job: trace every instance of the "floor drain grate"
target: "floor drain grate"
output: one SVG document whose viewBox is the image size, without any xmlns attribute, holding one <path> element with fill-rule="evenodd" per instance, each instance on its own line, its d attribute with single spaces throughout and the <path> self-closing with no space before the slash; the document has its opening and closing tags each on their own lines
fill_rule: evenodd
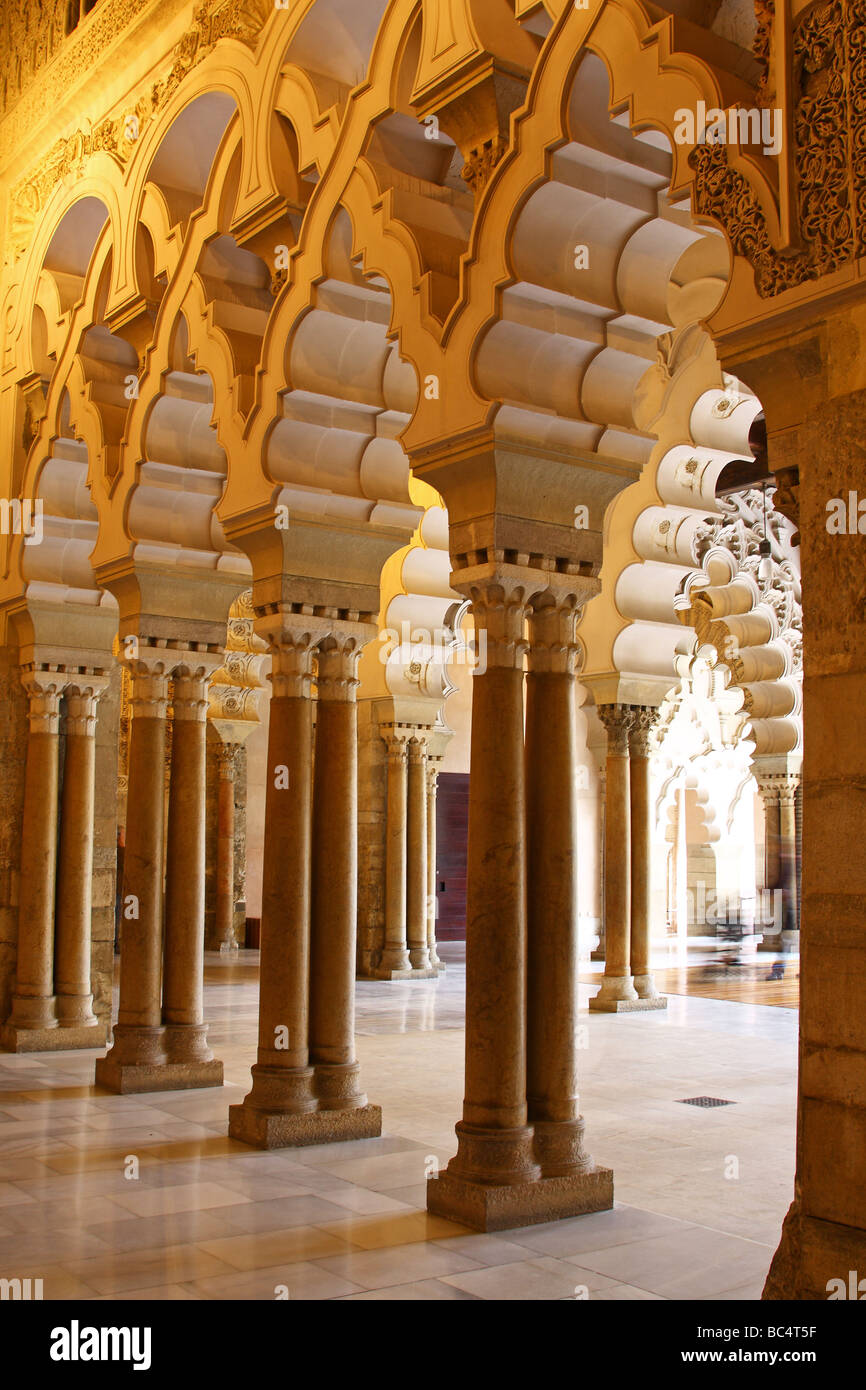
<svg viewBox="0 0 866 1390">
<path fill-rule="evenodd" d="M 682 1100 L 676 1103 L 686 1104 L 704 1108 L 711 1108 L 733 1104 L 735 1102 L 719 1098 L 708 1096 L 699 1096 Z"/>
</svg>

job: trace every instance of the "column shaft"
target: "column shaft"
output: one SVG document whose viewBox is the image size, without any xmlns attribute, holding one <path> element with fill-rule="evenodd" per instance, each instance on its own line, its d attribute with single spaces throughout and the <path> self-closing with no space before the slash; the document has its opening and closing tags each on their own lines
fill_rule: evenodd
<svg viewBox="0 0 866 1390">
<path fill-rule="evenodd" d="M 640 1000 L 660 1008 L 666 1005 L 666 997 L 658 995 L 650 965 L 651 870 L 650 735 L 656 712 L 650 707 L 634 707 L 634 719 L 629 732 L 631 874 L 630 926 L 630 965 L 634 987 Z"/>
<path fill-rule="evenodd" d="M 577 1055 L 579 946 L 578 935 L 576 842 L 577 826 L 577 709 L 574 668 L 576 607 L 573 598 L 561 605 L 553 601 L 536 604 L 530 620 L 530 673 L 527 680 L 526 740 L 528 915 L 527 1091 L 529 1120 L 535 1125 L 535 1153 L 545 1177 L 585 1172 L 593 1163 L 582 1147 L 584 1125 L 579 1108 Z"/>
<path fill-rule="evenodd" d="M 215 932 L 221 950 L 233 949 L 237 945 L 234 932 L 235 828 L 235 763 L 238 744 L 222 744 L 218 750 L 219 771 L 217 812 Z"/>
<path fill-rule="evenodd" d="M 107 1056 L 96 1063 L 96 1081 L 117 1090 L 146 1089 L 154 1068 L 165 1063 L 161 1002 L 166 721 L 168 677 L 160 660 L 150 665 L 134 660 L 129 663 L 130 679 L 129 784 L 121 911 L 120 1001 L 113 1045 Z"/>
<path fill-rule="evenodd" d="M 420 735 L 410 741 L 408 748 L 407 807 L 407 935 L 411 967 L 416 971 L 430 972 L 431 966 L 427 935 L 427 741 Z"/>
<path fill-rule="evenodd" d="M 199 1064 L 210 1064 L 211 1084 L 222 1084 L 222 1069 L 207 1045 L 203 1011 L 206 784 L 206 751 L 207 673 L 184 668 L 175 675 L 173 698 L 173 728 L 166 856 L 163 1015 L 167 1061 L 188 1067 L 202 1085 L 208 1076 L 198 1072 Z"/>
<path fill-rule="evenodd" d="M 590 1009 L 617 1012 L 636 1003 L 638 996 L 633 984 L 630 963 L 631 856 L 630 839 L 630 787 L 628 745 L 628 733 L 633 717 L 629 707 L 621 705 L 601 705 L 597 711 L 607 729 L 608 741 L 606 768 L 604 906 L 605 928 L 605 969 L 601 990 L 590 1002 Z"/>
<path fill-rule="evenodd" d="M 55 939 L 55 979 L 58 1019 L 61 1025 L 80 1027 L 96 1027 L 91 988 L 91 933 L 95 774 L 95 732 L 98 691 L 67 691 L 66 745 L 62 797 Z"/>
<path fill-rule="evenodd" d="M 427 786 L 427 940 L 431 966 L 439 972 L 444 972 L 445 966 L 438 956 L 436 938 L 437 868 L 436 812 L 438 772 L 437 768 L 431 765 L 428 757 Z"/>
<path fill-rule="evenodd" d="M 263 861 L 258 1049 L 252 1072 L 253 1085 L 243 1104 L 230 1107 L 230 1135 L 265 1148 L 296 1142 L 296 1121 L 315 1110 L 309 1054 L 309 993 L 312 763 L 313 741 L 311 691 L 313 634 L 303 631 L 291 638 L 282 631 L 272 639 L 272 698 L 270 704 Z"/>
<path fill-rule="evenodd" d="M 21 845 L 16 980 L 9 1023 L 11 1029 L 41 1030 L 57 1028 L 54 988 L 54 943 L 53 938 L 56 870 L 60 686 L 54 681 L 25 672 L 21 675 L 29 698 L 29 730 L 27 747 Z M 12 1039 L 3 1037 L 5 1045 L 14 1046 Z"/>
<path fill-rule="evenodd" d="M 385 938 L 382 956 L 377 973 L 386 979 L 408 973 L 411 969 L 406 935 L 407 755 L 405 739 L 392 733 L 386 737 L 387 755 L 386 855 L 385 874 Z"/>
</svg>

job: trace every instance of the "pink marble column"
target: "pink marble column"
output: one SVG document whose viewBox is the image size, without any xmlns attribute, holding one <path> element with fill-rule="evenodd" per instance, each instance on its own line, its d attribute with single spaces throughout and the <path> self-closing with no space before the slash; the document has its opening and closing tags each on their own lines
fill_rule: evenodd
<svg viewBox="0 0 866 1390">
<path fill-rule="evenodd" d="M 24 807 L 22 820 L 16 977 L 10 1016 L 3 1030 L 3 1047 L 15 1051 L 45 1048 L 45 1033 L 58 1027 L 54 989 L 54 918 L 58 812 L 58 770 L 60 699 L 65 677 L 55 671 L 23 669 L 22 678 L 29 704 L 29 728 L 25 773 Z"/>
<path fill-rule="evenodd" d="M 362 646 L 376 633 L 372 625 L 358 624 L 345 629 L 335 629 L 317 647 L 317 690 L 312 847 L 312 893 L 310 971 L 310 1058 L 315 1070 L 314 1089 L 320 1111 L 332 1127 L 327 1137 L 334 1139 L 369 1137 L 381 1134 L 381 1109 L 369 1103 L 362 1089 L 354 1041 L 354 1007 L 357 918 L 357 666 Z"/>
<path fill-rule="evenodd" d="M 161 998 L 165 816 L 165 758 L 169 676 L 164 648 L 127 661 L 130 678 L 129 782 L 121 914 L 120 1000 L 113 1044 L 106 1057 L 96 1062 L 96 1082 L 116 1091 L 133 1092 L 154 1089 L 165 1061 Z"/>
<path fill-rule="evenodd" d="M 95 785 L 95 738 L 98 702 L 108 679 L 91 677 L 66 690 L 65 756 L 61 808 L 60 842 L 55 925 L 55 983 L 58 1020 L 64 1033 L 71 1029 L 84 1029 L 84 1042 L 96 1047 L 105 1037 L 94 1014 L 91 984 L 91 931 Z"/>
<path fill-rule="evenodd" d="M 207 1042 L 207 1029 L 203 1015 L 204 927 L 205 889 L 206 745 L 207 685 L 211 666 L 193 664 L 180 666 L 174 673 L 172 696 L 173 721 L 166 857 L 163 997 L 164 1040 L 168 1064 L 173 1068 L 182 1068 L 176 1079 L 186 1087 L 222 1085 L 223 1063 L 215 1061 Z"/>
</svg>

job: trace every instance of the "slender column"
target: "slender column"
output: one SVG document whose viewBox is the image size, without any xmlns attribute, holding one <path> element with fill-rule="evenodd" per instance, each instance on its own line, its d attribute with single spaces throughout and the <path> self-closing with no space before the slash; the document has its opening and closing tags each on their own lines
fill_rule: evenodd
<svg viewBox="0 0 866 1390">
<path fill-rule="evenodd" d="M 650 768 L 650 736 L 657 715 L 654 707 L 634 707 L 634 720 L 629 730 L 631 853 L 631 896 L 630 965 L 635 990 L 645 1007 L 665 1008 L 668 1000 L 658 993 L 650 967 L 651 847 Z"/>
<path fill-rule="evenodd" d="M 172 696 L 173 723 L 166 858 L 163 1011 L 167 1062 L 184 1067 L 186 1085 L 222 1085 L 222 1063 L 215 1062 L 207 1041 L 207 1028 L 203 1018 L 203 988 L 205 880 L 206 765 L 207 667 L 183 665 L 175 671 Z"/>
<path fill-rule="evenodd" d="M 407 933 L 410 961 L 413 971 L 430 974 L 432 970 L 427 938 L 427 740 L 422 733 L 417 733 L 408 743 L 407 816 Z"/>
<path fill-rule="evenodd" d="M 605 919 L 605 969 L 601 990 L 590 1002 L 590 1010 L 619 1012 L 636 1005 L 638 996 L 633 984 L 630 965 L 630 914 L 631 892 L 630 805 L 628 735 L 633 719 L 633 710 L 627 705 L 612 704 L 598 706 L 598 714 L 606 728 L 608 740 L 606 768 L 604 911 Z"/>
<path fill-rule="evenodd" d="M 387 754 L 386 861 L 385 880 L 385 939 L 382 957 L 376 973 L 386 979 L 408 975 L 411 970 L 406 933 L 406 911 L 407 889 L 406 872 L 407 848 L 407 734 L 390 729 L 385 739 Z"/>
<path fill-rule="evenodd" d="M 528 1115 L 535 1128 L 535 1152 L 545 1177 L 588 1172 L 593 1161 L 583 1148 L 584 1123 L 579 1108 L 577 1056 L 579 943 L 578 936 L 576 838 L 577 808 L 577 727 L 575 622 L 579 611 L 574 593 L 559 597 L 547 591 L 533 605 L 530 620 L 530 671 L 527 681 L 526 745 L 528 896 L 528 977 L 527 1078 Z"/>
<path fill-rule="evenodd" d="M 778 952 L 782 944 L 781 931 L 784 921 L 777 923 L 774 909 L 771 916 L 768 911 L 771 903 L 775 910 L 776 896 L 780 891 L 781 862 L 780 853 L 780 815 L 779 790 L 776 777 L 755 772 L 764 811 L 764 866 L 761 899 L 762 908 L 760 928 L 762 936 L 758 950 Z"/>
<path fill-rule="evenodd" d="M 435 762 L 428 755 L 427 776 L 427 941 L 431 966 L 438 972 L 444 972 L 446 967 L 438 956 L 436 938 L 436 904 L 437 900 L 436 885 L 436 815 L 438 772 Z"/>
<path fill-rule="evenodd" d="M 487 634 L 487 668 L 473 674 L 467 892 L 466 1067 L 463 1119 L 457 1124 L 458 1150 L 444 1175 L 428 1186 L 428 1207 L 437 1210 L 449 1182 L 517 1185 L 541 1176 L 532 1154 L 532 1132 L 527 1123 L 526 1088 L 526 937 L 525 804 L 523 736 L 523 666 L 526 601 L 523 584 L 493 579 L 469 587 L 477 633 Z"/>
<path fill-rule="evenodd" d="M 62 1027 L 96 1027 L 91 986 L 91 931 L 95 780 L 95 736 L 98 700 L 108 682 L 103 678 L 100 682 L 69 688 L 66 693 L 66 741 L 62 799 L 55 935 L 55 982 L 58 1020 Z"/>
<path fill-rule="evenodd" d="M 218 749 L 218 766 L 219 770 L 217 812 L 216 881 L 215 926 L 221 952 L 235 950 L 237 946 L 234 932 L 235 828 L 235 782 L 236 762 L 239 745 L 235 743 L 221 743 Z"/>
<path fill-rule="evenodd" d="M 54 914 L 57 830 L 59 724 L 60 699 L 64 678 L 54 672 L 23 669 L 22 680 L 29 700 L 29 730 L 26 759 L 24 803 L 22 819 L 16 981 L 9 1021 L 4 1030 L 3 1045 L 14 1050 L 27 1050 L 27 1039 L 17 1039 L 18 1030 L 30 1031 L 38 1044 L 38 1031 L 58 1028 L 54 990 L 53 920 Z"/>
<path fill-rule="evenodd" d="M 270 635 L 272 698 L 270 704 L 263 861 L 258 1052 L 252 1071 L 252 1089 L 241 1104 L 230 1107 L 229 1135 L 264 1148 L 314 1142 L 310 1127 L 316 1105 L 309 1062 L 309 996 L 312 760 L 313 744 L 311 688 L 314 644 L 321 632 L 306 624 L 289 629 L 287 617 L 278 631 Z"/>
<path fill-rule="evenodd" d="M 149 1089 L 156 1068 L 165 1063 L 161 1003 L 165 752 L 168 676 L 162 651 L 161 656 L 130 658 L 127 664 L 130 675 L 129 783 L 121 917 L 120 1001 L 113 1045 L 106 1057 L 96 1062 L 96 1082 L 118 1091 Z"/>
<path fill-rule="evenodd" d="M 782 892 L 782 930 L 787 933 L 799 931 L 799 915 L 796 864 L 796 793 L 799 779 L 788 775 L 779 783 L 779 838 L 780 860 L 780 885 Z"/>
<path fill-rule="evenodd" d="M 317 648 L 317 712 L 314 771 L 310 977 L 310 1056 L 315 1069 L 314 1089 L 321 1112 L 354 1112 L 347 1121 L 336 1120 L 332 1138 L 373 1136 L 381 1133 L 381 1109 L 369 1104 L 360 1086 L 359 1066 L 355 1057 L 354 1021 L 357 915 L 357 666 L 362 646 L 376 633 L 372 626 L 358 624 L 354 629 L 333 631 Z"/>
</svg>

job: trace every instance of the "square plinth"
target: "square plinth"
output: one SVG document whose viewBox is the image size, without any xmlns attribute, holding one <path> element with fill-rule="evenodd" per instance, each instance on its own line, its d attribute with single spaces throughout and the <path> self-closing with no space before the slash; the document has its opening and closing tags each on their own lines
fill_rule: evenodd
<svg viewBox="0 0 866 1390">
<path fill-rule="evenodd" d="M 126 1094 L 218 1087 L 223 1086 L 223 1063 L 216 1059 L 206 1062 L 172 1063 L 147 1063 L 137 1064 L 116 1062 L 109 1056 L 97 1061 L 95 1071 L 95 1083 L 117 1093 Z"/>
<path fill-rule="evenodd" d="M 589 1000 L 589 1007 L 591 1011 L 620 1013 L 662 1010 L 667 1008 L 668 1001 L 666 996 L 660 995 L 653 998 L 640 998 L 633 1000 L 602 999 L 597 996 Z"/>
<path fill-rule="evenodd" d="M 315 1110 L 304 1113 L 277 1113 L 257 1110 L 243 1104 L 229 1106 L 229 1133 L 231 1137 L 258 1148 L 271 1149 L 343 1142 L 351 1140 L 380 1137 L 382 1129 L 382 1107 L 370 1104 L 347 1110 Z"/>
<path fill-rule="evenodd" d="M 613 1206 L 613 1171 L 605 1168 L 597 1167 L 585 1174 L 544 1178 L 516 1185 L 490 1185 L 468 1181 L 447 1171 L 427 1181 L 427 1208 L 429 1212 L 485 1232 L 521 1227 L 609 1209 Z"/>
<path fill-rule="evenodd" d="M 100 1049 L 106 1046 L 106 1024 L 99 1023 L 95 1025 L 29 1029 L 7 1023 L 0 1031 L 0 1048 L 13 1053 L 56 1051 L 79 1049 Z"/>
</svg>

